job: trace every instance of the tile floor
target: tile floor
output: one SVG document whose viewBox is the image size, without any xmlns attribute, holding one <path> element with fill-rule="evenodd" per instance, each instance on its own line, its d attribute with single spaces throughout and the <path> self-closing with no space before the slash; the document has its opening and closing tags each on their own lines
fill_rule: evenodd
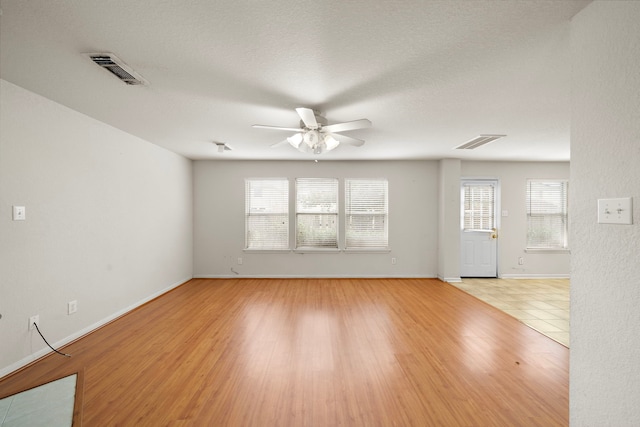
<svg viewBox="0 0 640 427">
<path fill-rule="evenodd" d="M 0 427 L 68 427 L 72 425 L 77 374 L 74 374 L 63 378 L 23 392 L 5 398 L 0 400 Z"/>
<path fill-rule="evenodd" d="M 569 348 L 569 279 L 465 279 L 461 282 L 451 284 L 509 314 L 536 330 Z"/>
</svg>

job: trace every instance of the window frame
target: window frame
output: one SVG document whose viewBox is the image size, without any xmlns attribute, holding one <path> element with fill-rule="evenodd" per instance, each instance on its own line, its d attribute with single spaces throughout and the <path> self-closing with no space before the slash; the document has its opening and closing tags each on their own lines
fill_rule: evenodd
<svg viewBox="0 0 640 427">
<path fill-rule="evenodd" d="M 259 252 L 263 251 L 271 253 L 282 252 L 290 252 L 290 204 L 289 200 L 290 196 L 290 182 L 288 178 L 276 177 L 268 178 L 245 178 L 245 237 L 244 251 Z M 273 241 L 280 241 L 281 245 L 271 246 L 250 247 L 251 234 L 250 225 L 250 217 L 274 217 L 280 216 L 285 218 L 284 229 L 285 238 L 273 239 Z M 281 186 L 283 184 L 283 194 L 276 195 L 281 199 L 276 201 L 286 208 L 286 212 L 268 212 L 262 213 L 256 212 L 252 214 L 252 206 L 251 202 L 254 200 L 250 188 L 252 183 L 265 183 L 270 181 L 275 182 L 280 181 Z"/>
<path fill-rule="evenodd" d="M 263 253 L 337 253 L 341 252 L 356 253 L 391 252 L 389 245 L 389 178 L 338 178 L 316 177 L 252 177 L 245 179 L 245 208 L 244 252 Z M 349 215 L 346 207 L 347 199 L 347 186 L 349 181 L 385 181 L 386 212 L 378 214 L 384 215 L 386 246 L 355 246 L 347 247 L 347 231 L 346 222 Z M 288 199 L 286 212 L 263 214 L 266 216 L 279 214 L 286 217 L 285 224 L 287 231 L 287 246 L 283 244 L 279 247 L 250 247 L 250 234 L 249 219 L 250 215 L 249 188 L 250 183 L 254 181 L 276 181 L 278 180 L 286 181 L 283 199 Z M 335 211 L 298 212 L 298 180 L 332 180 L 335 190 Z M 299 229 L 298 220 L 298 215 L 332 215 L 336 224 L 332 227 L 335 231 L 335 245 L 329 246 L 316 246 L 305 244 L 299 244 L 298 233 Z M 341 207 L 341 201 L 346 204 Z M 253 216 L 262 215 L 253 213 Z"/>
<path fill-rule="evenodd" d="M 345 202 L 344 213 L 345 234 L 344 241 L 344 250 L 353 252 L 360 251 L 366 252 L 377 251 L 389 251 L 389 235 L 388 231 L 389 223 L 389 184 L 387 178 L 344 178 L 344 198 Z M 353 203 L 351 185 L 356 184 L 374 185 L 382 183 L 383 193 L 381 203 L 374 198 L 370 198 L 364 201 L 373 211 L 369 212 L 360 212 L 358 208 L 363 208 L 363 203 Z M 375 217 L 382 217 L 382 224 L 381 238 L 371 239 L 367 239 L 362 235 L 364 230 L 357 226 L 351 227 L 354 218 L 363 218 L 365 217 L 374 217 L 371 219 L 375 222 Z M 360 245 L 350 244 L 350 239 L 365 243 Z M 372 245 L 366 244 L 367 241 L 374 241 L 382 244 Z M 361 234 L 360 238 L 350 237 L 352 233 L 356 235 Z"/>
<path fill-rule="evenodd" d="M 569 240 L 569 179 L 527 179 L 525 195 L 526 201 L 526 239 L 525 250 L 528 252 L 559 252 L 561 253 L 570 251 Z M 546 245 L 537 244 L 532 244 L 532 240 L 531 235 L 533 231 L 532 222 L 532 218 L 547 218 L 547 222 L 554 218 L 560 218 L 559 224 L 563 227 L 560 230 L 552 228 L 551 232 L 560 233 L 560 239 L 562 243 L 554 245 L 550 244 Z M 536 188 L 532 188 L 532 185 L 542 186 L 545 185 L 557 185 L 560 184 L 560 193 L 557 200 L 540 198 L 532 199 L 535 190 L 538 192 L 543 190 Z M 531 212 L 537 208 L 541 210 L 540 203 L 545 203 L 551 207 L 555 202 L 560 203 L 560 209 L 555 212 Z"/>
<path fill-rule="evenodd" d="M 340 180 L 337 178 L 311 177 L 297 177 L 295 180 L 295 187 L 294 196 L 295 202 L 293 216 L 295 228 L 294 250 L 298 252 L 334 252 L 340 250 L 341 237 L 340 236 L 340 224 L 341 208 L 339 202 Z M 311 221 L 317 221 L 319 216 L 321 222 L 332 217 L 334 225 L 330 229 L 335 233 L 332 238 L 325 240 L 331 245 L 323 244 L 315 244 L 309 239 L 305 239 L 301 241 L 300 236 L 302 232 L 302 226 L 301 222 L 302 218 L 311 218 Z M 323 203 L 316 209 L 306 207 L 302 196 L 308 196 L 309 190 L 316 186 L 316 190 L 328 191 L 333 190 L 333 202 L 325 200 L 319 200 Z M 322 232 L 319 228 L 311 227 L 312 234 Z M 300 190 L 305 186 L 309 188 L 304 188 L 305 192 Z M 326 187 L 322 188 L 323 182 Z"/>
<path fill-rule="evenodd" d="M 498 204 L 498 180 L 492 180 L 468 179 L 462 181 L 461 190 L 461 204 L 462 208 L 461 223 L 461 230 L 464 232 L 492 232 L 496 230 L 498 226 L 498 218 L 497 214 Z M 467 189 L 475 188 L 490 187 L 492 192 L 490 200 L 483 199 L 475 201 L 483 206 L 479 209 L 467 209 Z M 466 228 L 468 215 L 469 213 L 471 218 L 478 217 L 481 227 L 479 228 Z M 487 219 L 491 222 L 490 228 L 481 228 Z M 491 209 L 487 210 L 483 207 L 486 203 L 490 203 Z M 472 214 L 476 212 L 480 213 L 477 216 Z M 475 221 L 471 221 L 472 225 Z"/>
</svg>

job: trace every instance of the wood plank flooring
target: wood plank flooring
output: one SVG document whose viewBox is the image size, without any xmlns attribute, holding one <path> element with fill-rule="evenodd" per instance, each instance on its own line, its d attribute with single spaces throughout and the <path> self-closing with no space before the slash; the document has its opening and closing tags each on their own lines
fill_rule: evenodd
<svg viewBox="0 0 640 427">
<path fill-rule="evenodd" d="M 86 426 L 171 426 L 175 425 L 262 426 L 568 426 L 568 349 L 507 315 L 448 284 L 432 279 L 194 279 L 64 348 L 71 358 L 52 355 L 0 381 L 0 398 L 72 371 L 83 371 L 82 423 Z"/>
</svg>

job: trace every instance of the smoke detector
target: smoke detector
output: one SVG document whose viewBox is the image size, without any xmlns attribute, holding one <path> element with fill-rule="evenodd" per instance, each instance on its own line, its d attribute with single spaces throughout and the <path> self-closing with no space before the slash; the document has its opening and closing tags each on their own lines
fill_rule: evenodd
<svg viewBox="0 0 640 427">
<path fill-rule="evenodd" d="M 112 53 L 88 53 L 84 54 L 91 59 L 96 64 L 109 72 L 128 85 L 148 85 L 148 83 L 145 79 Z"/>
<path fill-rule="evenodd" d="M 218 142 L 214 141 L 214 143 L 217 147 L 217 149 L 219 153 L 223 153 L 225 151 L 231 151 L 232 149 L 230 146 L 225 143 L 221 142 Z"/>
</svg>

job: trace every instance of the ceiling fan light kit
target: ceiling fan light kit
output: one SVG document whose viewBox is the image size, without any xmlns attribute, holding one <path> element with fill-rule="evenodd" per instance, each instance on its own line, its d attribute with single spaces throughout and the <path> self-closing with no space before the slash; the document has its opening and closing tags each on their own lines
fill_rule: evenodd
<svg viewBox="0 0 640 427">
<path fill-rule="evenodd" d="M 301 107 L 295 109 L 300 117 L 300 129 L 263 125 L 253 125 L 254 128 L 291 131 L 297 132 L 279 143 L 271 145 L 274 147 L 286 142 L 295 148 L 302 152 L 311 152 L 316 155 L 335 149 L 342 143 L 357 146 L 362 146 L 365 141 L 339 134 L 341 132 L 371 127 L 371 122 L 367 119 L 361 119 L 353 121 L 328 125 L 326 119 L 311 109 Z"/>
<path fill-rule="evenodd" d="M 294 148 L 299 149 L 300 144 L 303 142 L 303 134 L 301 133 L 297 133 L 292 136 L 287 138 L 287 140 Z"/>
<path fill-rule="evenodd" d="M 332 150 L 338 146 L 340 142 L 337 140 L 331 135 L 326 135 L 324 139 L 324 143 L 327 151 L 328 151 Z"/>
</svg>

